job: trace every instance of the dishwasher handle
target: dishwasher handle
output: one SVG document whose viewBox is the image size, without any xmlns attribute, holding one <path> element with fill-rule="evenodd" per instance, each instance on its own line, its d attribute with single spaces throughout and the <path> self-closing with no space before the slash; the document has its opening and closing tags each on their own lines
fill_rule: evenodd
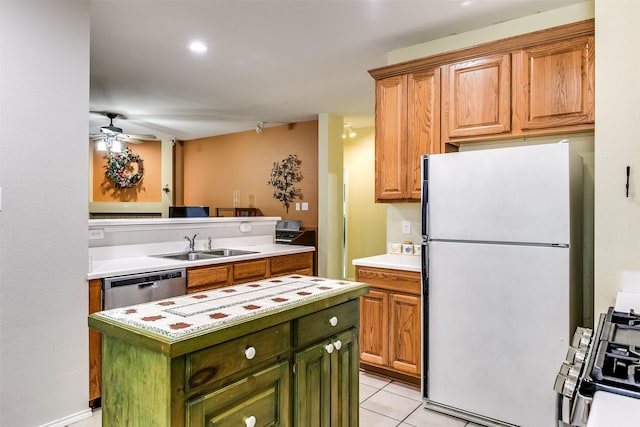
<svg viewBox="0 0 640 427">
<path fill-rule="evenodd" d="M 147 282 L 149 283 L 138 284 L 138 288 L 140 289 L 151 288 L 156 288 L 160 285 L 159 284 L 158 282 Z"/>
</svg>

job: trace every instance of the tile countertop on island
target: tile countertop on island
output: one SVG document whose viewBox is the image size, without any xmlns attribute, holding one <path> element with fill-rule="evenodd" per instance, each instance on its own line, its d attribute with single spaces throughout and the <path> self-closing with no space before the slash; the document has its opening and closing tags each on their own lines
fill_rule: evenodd
<svg viewBox="0 0 640 427">
<path fill-rule="evenodd" d="M 391 254 L 384 254 L 380 255 L 368 257 L 353 260 L 351 264 L 358 266 L 365 266 L 379 268 L 419 272 L 421 271 L 421 257 L 417 255 Z"/>
<path fill-rule="evenodd" d="M 308 246 L 277 244 L 260 244 L 258 245 L 241 245 L 233 246 L 233 249 L 245 250 L 253 252 L 248 254 L 190 261 L 183 261 L 151 256 L 133 256 L 118 258 L 95 260 L 90 260 L 90 271 L 87 275 L 87 280 L 109 277 L 179 268 L 183 268 L 247 260 L 314 251 L 314 247 Z M 171 252 L 159 250 L 158 253 Z"/>
<path fill-rule="evenodd" d="M 227 330 L 233 326 L 258 320 L 263 327 L 270 322 L 269 318 L 274 318 L 310 304 L 339 299 L 350 300 L 368 292 L 368 285 L 364 283 L 299 275 L 289 275 L 220 288 L 208 291 L 94 313 L 89 316 L 89 326 L 109 335 L 117 335 L 121 338 L 134 341 L 140 344 L 146 340 L 160 352 L 175 354 L 178 350 L 172 349 L 175 345 L 197 337 Z"/>
</svg>

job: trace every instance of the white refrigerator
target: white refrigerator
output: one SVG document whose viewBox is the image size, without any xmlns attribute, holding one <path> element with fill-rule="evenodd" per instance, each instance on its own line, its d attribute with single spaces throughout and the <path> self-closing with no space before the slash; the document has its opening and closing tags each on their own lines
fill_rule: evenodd
<svg viewBox="0 0 640 427">
<path fill-rule="evenodd" d="M 423 393 L 426 407 L 485 425 L 514 425 L 526 427 L 553 427 L 556 421 L 556 394 L 553 387 L 558 368 L 563 362 L 573 331 L 581 319 L 582 233 L 582 158 L 572 150 L 567 142 L 423 156 L 422 232 L 423 236 L 423 342 L 424 350 Z"/>
</svg>

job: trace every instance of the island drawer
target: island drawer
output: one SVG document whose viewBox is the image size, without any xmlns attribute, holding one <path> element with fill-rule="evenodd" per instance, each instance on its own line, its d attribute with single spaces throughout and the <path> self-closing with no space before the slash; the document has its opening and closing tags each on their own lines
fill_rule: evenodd
<svg viewBox="0 0 640 427">
<path fill-rule="evenodd" d="M 295 321 L 296 328 L 295 330 L 296 346 L 303 346 L 333 335 L 346 329 L 356 326 L 359 320 L 359 307 L 357 299 L 339 305 L 322 310 L 300 318 Z"/>
<path fill-rule="evenodd" d="M 276 359 L 278 355 L 286 353 L 290 350 L 290 323 L 286 322 L 239 338 L 197 351 L 186 356 L 186 368 L 185 383 L 186 390 L 192 390 L 221 379 L 244 370 L 249 370 L 265 361 Z"/>
<path fill-rule="evenodd" d="M 262 426 L 288 426 L 290 394 L 289 379 L 289 362 L 284 361 L 205 395 L 186 402 L 186 425 L 192 427 L 233 426 L 257 425 Z"/>
</svg>

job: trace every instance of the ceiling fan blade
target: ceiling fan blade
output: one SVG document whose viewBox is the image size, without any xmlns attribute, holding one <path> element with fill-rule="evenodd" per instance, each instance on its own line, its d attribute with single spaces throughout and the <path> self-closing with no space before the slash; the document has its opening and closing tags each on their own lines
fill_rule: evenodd
<svg viewBox="0 0 640 427">
<path fill-rule="evenodd" d="M 138 140 L 155 140 L 158 138 L 154 135 L 148 134 L 126 134 L 124 135 L 127 139 Z"/>
</svg>

